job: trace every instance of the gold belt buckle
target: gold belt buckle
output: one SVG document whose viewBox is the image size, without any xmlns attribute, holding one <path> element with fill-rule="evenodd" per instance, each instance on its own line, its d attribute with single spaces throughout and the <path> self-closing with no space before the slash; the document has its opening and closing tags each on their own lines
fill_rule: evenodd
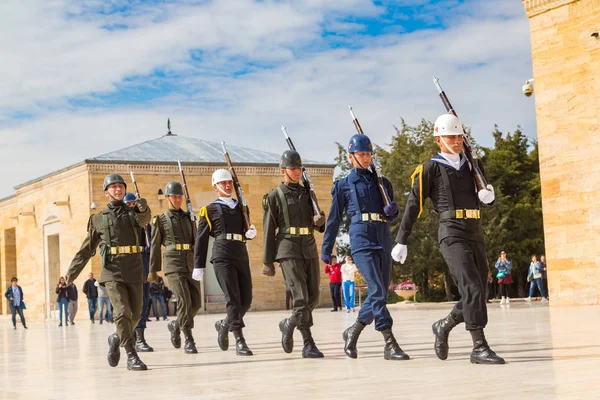
<svg viewBox="0 0 600 400">
<path fill-rule="evenodd" d="M 116 247 L 110 247 L 110 253 L 111 255 L 115 255 L 118 254 L 118 248 Z"/>
<path fill-rule="evenodd" d="M 137 247 L 139 246 L 130 246 L 131 248 L 132 253 L 135 254 L 137 253 L 139 248 Z"/>
<path fill-rule="evenodd" d="M 369 216 L 371 216 L 367 213 L 363 213 L 362 216 L 362 221 L 367 222 L 369 221 Z"/>
<path fill-rule="evenodd" d="M 175 244 L 175 250 L 181 250 L 181 244 Z"/>
<path fill-rule="evenodd" d="M 302 235 L 308 235 L 309 233 L 309 228 L 300 228 L 299 230 L 299 234 Z"/>
<path fill-rule="evenodd" d="M 371 217 L 373 221 L 377 221 L 380 222 L 382 221 L 381 215 L 373 213 L 372 215 L 371 213 Z"/>
<path fill-rule="evenodd" d="M 455 210 L 455 217 L 458 219 L 463 219 L 464 217 L 464 210 L 460 209 L 461 210 Z"/>
<path fill-rule="evenodd" d="M 478 215 L 478 211 L 480 210 L 465 210 L 466 212 L 466 218 L 470 218 L 475 219 L 479 217 Z"/>
<path fill-rule="evenodd" d="M 190 244 L 182 244 L 183 251 L 184 250 L 190 250 Z"/>
<path fill-rule="evenodd" d="M 131 250 L 130 246 L 119 246 L 118 248 L 118 252 L 122 254 L 128 254 L 132 251 Z"/>
<path fill-rule="evenodd" d="M 295 235 L 296 233 L 296 228 L 294 227 L 290 227 L 289 232 L 291 233 L 289 234 Z"/>
</svg>

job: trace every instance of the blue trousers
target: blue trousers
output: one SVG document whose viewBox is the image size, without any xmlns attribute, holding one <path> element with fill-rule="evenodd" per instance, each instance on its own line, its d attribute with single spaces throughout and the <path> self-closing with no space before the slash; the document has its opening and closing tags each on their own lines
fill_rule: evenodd
<svg viewBox="0 0 600 400">
<path fill-rule="evenodd" d="M 539 279 L 533 279 L 530 283 L 529 297 L 533 297 L 534 292 L 536 285 L 542 297 L 546 297 L 546 296 L 543 283 L 541 278 L 537 278 Z"/>
<path fill-rule="evenodd" d="M 161 310 L 163 318 L 164 319 L 168 318 L 167 317 L 167 312 L 165 303 L 164 296 L 159 294 L 155 294 L 151 296 L 152 307 L 155 318 L 156 316 L 157 322 L 160 318 L 158 312 L 158 305 L 160 305 Z"/>
<path fill-rule="evenodd" d="M 63 318 L 63 311 L 64 313 L 64 319 L 65 323 L 68 323 L 68 306 L 69 300 L 66 298 L 61 298 L 58 300 L 59 314 L 59 321 L 62 326 Z"/>
<path fill-rule="evenodd" d="M 351 281 L 344 281 L 343 283 L 344 303 L 347 310 L 354 309 L 355 307 L 355 282 Z"/>
<path fill-rule="evenodd" d="M 107 321 L 109 322 L 113 322 L 113 317 L 111 308 L 110 299 L 107 297 L 99 297 L 98 300 L 98 312 L 99 316 L 98 317 L 100 322 L 104 321 L 103 320 L 104 314 L 105 313 L 104 306 L 106 306 Z"/>
<path fill-rule="evenodd" d="M 96 308 L 98 300 L 98 298 L 88 298 L 87 301 L 88 301 L 88 305 L 90 320 L 93 321 L 94 321 L 94 317 L 96 312 Z"/>
<path fill-rule="evenodd" d="M 359 312 L 358 319 L 361 323 L 368 325 L 375 321 L 375 330 L 380 331 L 392 328 L 393 320 L 387 308 L 387 290 L 390 282 L 392 263 L 391 254 L 382 250 L 361 250 L 351 254 L 354 260 L 367 285 L 367 296 Z"/>
<path fill-rule="evenodd" d="M 11 301 L 11 303 L 9 304 L 12 316 L 12 322 L 14 327 L 16 327 L 16 314 L 18 313 L 23 326 L 26 326 L 25 318 L 23 313 L 22 306 L 14 306 Z"/>
</svg>

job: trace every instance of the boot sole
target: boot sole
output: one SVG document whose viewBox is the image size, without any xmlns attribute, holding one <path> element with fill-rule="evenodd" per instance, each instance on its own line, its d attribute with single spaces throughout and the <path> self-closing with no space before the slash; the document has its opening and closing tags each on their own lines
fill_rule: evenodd
<svg viewBox="0 0 600 400">
<path fill-rule="evenodd" d="M 397 361 L 403 361 L 410 360 L 410 357 L 408 355 L 400 357 L 396 357 L 394 358 L 384 355 L 384 359 L 386 360 Z"/>
<path fill-rule="evenodd" d="M 154 349 L 152 348 L 147 349 L 145 348 L 140 348 L 136 346 L 136 351 L 139 352 L 154 352 Z"/>
<path fill-rule="evenodd" d="M 148 369 L 146 365 L 142 366 L 144 367 L 133 367 L 127 366 L 127 369 L 131 371 L 147 371 Z"/>
<path fill-rule="evenodd" d="M 472 364 L 487 365 L 503 365 L 507 363 L 504 360 L 500 361 L 491 361 L 489 362 L 485 361 L 481 361 L 472 359 L 470 359 L 470 363 Z"/>
<path fill-rule="evenodd" d="M 119 346 L 118 337 L 115 339 L 116 343 L 116 345 L 111 342 L 111 339 L 115 337 L 111 334 L 108 339 L 109 349 L 109 354 L 107 355 L 107 359 L 109 366 L 114 367 L 118 366 L 120 359 L 120 350 Z M 116 354 L 116 360 L 111 362 L 110 355 L 111 351 L 113 347 L 117 347 L 113 354 Z"/>
</svg>

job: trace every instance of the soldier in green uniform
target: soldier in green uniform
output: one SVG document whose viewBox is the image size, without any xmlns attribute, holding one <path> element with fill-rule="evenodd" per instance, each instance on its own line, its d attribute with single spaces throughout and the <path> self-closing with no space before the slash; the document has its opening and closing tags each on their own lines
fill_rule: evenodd
<svg viewBox="0 0 600 400">
<path fill-rule="evenodd" d="M 114 320 L 117 331 L 108 337 L 109 349 L 107 359 L 111 367 L 117 366 L 120 358 L 119 345 L 125 348 L 127 355 L 127 369 L 132 370 L 147 370 L 147 366 L 139 359 L 135 347 L 134 329 L 141 315 L 143 296 L 143 268 L 139 233 L 141 228 L 148 224 L 151 218 L 151 211 L 145 199 L 141 198 L 136 200 L 134 209 L 122 202 L 126 192 L 126 184 L 121 175 L 111 174 L 104 179 L 104 194 L 109 200 L 107 207 L 101 212 L 90 217 L 88 224 L 88 233 L 80 249 L 75 256 L 67 272 L 67 283 L 73 282 L 81 272 L 90 259 L 96 252 L 96 247 L 101 246 L 102 266 L 99 283 L 107 289 L 110 300 L 114 308 Z"/>
<path fill-rule="evenodd" d="M 184 198 L 182 184 L 174 181 L 167 184 L 165 190 L 165 195 L 169 203 L 169 209 L 163 213 L 153 218 L 150 257 L 150 272 L 148 278 L 149 282 L 156 282 L 158 278 L 156 273 L 161 270 L 161 266 L 164 262 L 164 269 L 169 285 L 177 300 L 177 320 L 169 322 L 168 328 L 171 333 L 171 342 L 175 348 L 181 348 L 181 341 L 180 332 L 183 331 L 185 339 L 184 352 L 190 354 L 196 354 L 197 350 L 192 333 L 194 325 L 194 318 L 201 306 L 201 295 L 199 282 L 191 278 L 194 264 L 194 226 L 191 221 L 190 214 L 181 208 Z M 161 262 L 161 246 L 166 248 Z"/>
<path fill-rule="evenodd" d="M 264 234 L 263 273 L 268 276 L 275 276 L 274 262 L 278 262 L 281 267 L 284 278 L 292 294 L 293 304 L 292 316 L 281 321 L 279 327 L 282 333 L 282 347 L 287 354 L 293 351 L 293 332 L 296 327 L 301 332 L 304 344 L 302 354 L 303 358 L 320 358 L 324 356 L 317 348 L 312 337 L 310 329 L 313 324 L 312 312 L 319 302 L 320 267 L 316 243 L 313 234 L 314 230 L 324 232 L 326 220 L 324 214 L 315 217 L 307 188 L 300 184 L 302 173 L 302 159 L 296 151 L 287 150 L 281 155 L 280 167 L 284 182 L 263 197 L 263 230 Z"/>
</svg>

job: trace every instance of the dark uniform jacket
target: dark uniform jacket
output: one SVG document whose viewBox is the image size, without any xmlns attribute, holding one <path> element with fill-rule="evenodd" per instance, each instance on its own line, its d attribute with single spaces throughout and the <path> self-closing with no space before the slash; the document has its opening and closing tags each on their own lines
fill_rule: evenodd
<svg viewBox="0 0 600 400">
<path fill-rule="evenodd" d="M 78 276 L 90 259 L 96 252 L 96 248 L 100 246 L 103 263 L 99 281 L 101 284 L 106 282 L 113 281 L 128 283 L 143 283 L 142 259 L 140 252 L 128 254 L 110 254 L 110 247 L 125 246 L 139 246 L 141 242 L 139 236 L 140 228 L 150 222 L 152 212 L 148 206 L 144 212 L 139 212 L 138 207 L 132 208 L 121 202 L 113 204 L 111 201 L 103 211 L 90 217 L 88 224 L 88 234 L 72 262 L 67 273 L 68 277 L 72 280 Z M 103 223 L 107 223 L 108 233 Z"/>
<path fill-rule="evenodd" d="M 309 259 L 318 258 L 316 243 L 313 235 L 294 236 L 286 233 L 286 222 L 284 210 L 278 189 L 282 191 L 286 202 L 289 218 L 289 227 L 300 228 L 308 228 L 321 232 L 325 231 L 325 225 L 316 228 L 313 219 L 314 214 L 309 194 L 305 187 L 299 184 L 290 184 L 282 182 L 277 189 L 272 190 L 263 199 L 263 263 L 268 264 L 288 258 L 295 259 Z"/>
<path fill-rule="evenodd" d="M 334 247 L 344 210 L 351 221 L 349 232 L 352 253 L 363 250 L 383 250 L 390 253 L 392 246 L 392 242 L 389 225 L 397 219 L 399 213 L 390 217 L 384 215 L 384 204 L 380 193 L 377 179 L 370 171 L 354 168 L 348 176 L 336 181 L 332 190 L 332 203 L 323 242 L 322 250 L 323 254 L 331 255 Z M 362 220 L 362 213 L 372 213 L 382 215 L 387 222 L 367 221 Z M 383 184 L 391 201 L 395 200 L 393 188 L 388 179 L 384 177 Z"/>
<path fill-rule="evenodd" d="M 194 262 L 195 268 L 204 268 L 206 264 L 210 236 L 215 238 L 212 251 L 211 262 L 216 259 L 237 259 L 248 260 L 248 254 L 245 242 L 246 240 L 245 235 L 243 214 L 239 202 L 234 209 L 216 199 L 216 201 L 200 209 Z M 229 234 L 241 234 L 243 241 L 223 239 L 221 235 Z"/>
<path fill-rule="evenodd" d="M 480 202 L 477 194 L 474 180 L 468 163 L 462 154 L 459 170 L 450 166 L 442 156 L 438 155 L 417 168 L 413 176 L 413 184 L 396 239 L 399 244 L 406 244 L 414 224 L 422 211 L 422 204 L 427 198 L 431 198 L 435 210 L 439 213 L 450 210 L 479 210 Z M 484 241 L 481 219 L 449 219 L 441 218 L 438 233 L 439 242 L 448 237 L 458 237 L 476 241 Z M 450 188 L 445 187 L 442 171 L 447 172 Z M 451 191 L 451 199 L 447 189 Z M 480 162 L 479 167 L 484 171 Z"/>
<path fill-rule="evenodd" d="M 153 218 L 152 229 L 152 235 L 150 253 L 150 272 L 156 272 L 161 270 L 161 246 L 165 246 L 164 254 L 162 258 L 165 274 L 181 273 L 182 274 L 191 274 L 193 267 L 193 247 L 194 243 L 193 228 L 189 213 L 182 210 L 169 210 Z M 181 249 L 176 249 L 178 244 Z M 172 234 L 170 231 L 172 225 Z"/>
</svg>

